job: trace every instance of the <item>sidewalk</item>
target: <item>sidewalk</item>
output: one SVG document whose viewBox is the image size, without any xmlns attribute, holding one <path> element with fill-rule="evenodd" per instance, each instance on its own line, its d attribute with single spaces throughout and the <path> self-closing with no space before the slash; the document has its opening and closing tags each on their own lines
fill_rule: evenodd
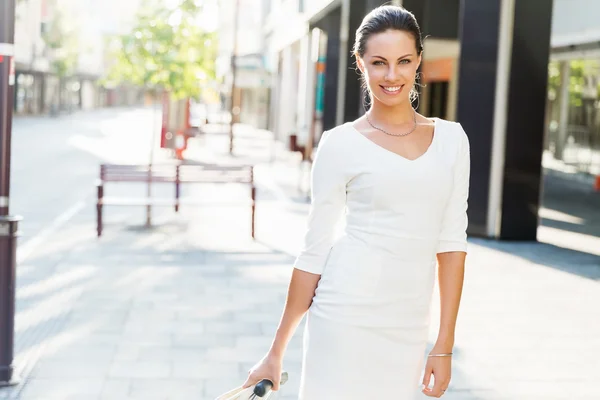
<svg viewBox="0 0 600 400">
<path fill-rule="evenodd" d="M 191 142 L 189 158 L 225 162 L 257 161 L 257 242 L 250 241 L 249 211 L 245 208 L 184 208 L 179 216 L 169 210 L 156 213 L 154 229 L 142 229 L 143 211 L 115 207 L 106 210 L 107 226 L 101 241 L 95 238 L 93 204 L 76 216 L 60 234 L 45 243 L 19 267 L 17 298 L 16 367 L 24 380 L 20 386 L 0 390 L 0 399 L 41 400 L 210 399 L 244 381 L 247 370 L 267 351 L 284 302 L 293 261 L 301 246 L 308 208 L 306 198 L 296 190 L 299 177 L 295 158 L 278 149 L 275 163 L 269 164 L 270 152 L 263 149 L 269 134 L 239 127 L 236 159 L 227 158 L 227 134 L 208 134 L 202 148 Z M 549 244 L 496 242 L 472 238 L 467 263 L 467 272 L 456 338 L 453 378 L 445 400 L 588 400 L 600 398 L 600 257 L 588 253 L 565 250 Z M 278 399 L 294 400 L 299 382 L 302 328 L 298 331 L 290 345 L 284 364 L 291 376 Z M 185 195 L 236 196 L 236 188 L 190 187 Z M 434 310 L 430 336 L 431 346 L 435 337 L 438 308 Z"/>
</svg>

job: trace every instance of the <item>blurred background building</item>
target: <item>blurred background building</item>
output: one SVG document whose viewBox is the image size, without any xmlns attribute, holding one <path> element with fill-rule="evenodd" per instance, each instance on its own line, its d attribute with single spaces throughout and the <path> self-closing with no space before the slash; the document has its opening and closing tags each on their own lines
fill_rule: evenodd
<svg viewBox="0 0 600 400">
<path fill-rule="evenodd" d="M 231 101 L 232 69 L 233 61 L 236 68 L 236 110 L 240 110 L 240 114 L 234 116 L 237 122 L 249 124 L 260 129 L 266 129 L 267 125 L 269 98 L 269 79 L 265 64 L 266 57 L 265 40 L 262 29 L 268 9 L 269 1 L 265 0 L 222 0 L 219 4 L 219 23 L 218 27 L 219 47 L 219 52 L 216 69 L 217 77 L 221 85 L 222 102 L 222 108 L 228 110 Z M 237 22 L 237 37 L 234 39 L 234 29 Z M 233 56 L 234 40 L 237 51 Z"/>
<path fill-rule="evenodd" d="M 100 2 L 89 0 L 19 0 L 16 7 L 15 41 L 16 77 L 14 109 L 17 114 L 38 114 L 115 105 L 133 104 L 140 101 L 141 91 L 131 87 L 104 89 L 97 83 L 105 72 L 108 64 L 107 55 L 107 38 L 111 35 L 124 31 L 129 25 L 140 3 L 138 0 L 123 2 L 112 0 Z"/>
<path fill-rule="evenodd" d="M 600 114 L 599 110 L 600 72 L 600 23 L 595 16 L 600 15 L 600 2 L 592 0 L 554 0 L 552 32 L 552 47 L 550 69 L 547 118 L 547 132 L 545 144 L 544 163 L 557 165 L 573 172 L 583 172 L 600 176 Z"/>
</svg>

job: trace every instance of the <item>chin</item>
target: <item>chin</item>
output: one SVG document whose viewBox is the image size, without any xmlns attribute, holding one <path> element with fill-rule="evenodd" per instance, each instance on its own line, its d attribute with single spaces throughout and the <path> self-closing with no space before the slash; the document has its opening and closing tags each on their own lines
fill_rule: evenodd
<svg viewBox="0 0 600 400">
<path fill-rule="evenodd" d="M 375 96 L 376 99 L 379 103 L 388 107 L 394 107 L 406 104 L 407 102 L 410 103 L 410 101 L 408 97 L 404 97 L 404 96 L 394 99 L 386 98 L 388 96 Z"/>
</svg>

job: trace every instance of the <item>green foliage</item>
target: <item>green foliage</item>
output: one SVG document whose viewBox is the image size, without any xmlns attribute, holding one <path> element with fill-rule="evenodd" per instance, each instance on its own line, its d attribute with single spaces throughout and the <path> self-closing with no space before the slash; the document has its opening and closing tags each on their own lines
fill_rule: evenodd
<svg viewBox="0 0 600 400">
<path fill-rule="evenodd" d="M 75 26 L 67 24 L 68 17 L 60 8 L 56 8 L 51 19 L 48 24 L 45 31 L 42 36 L 47 48 L 50 50 L 50 64 L 52 72 L 61 77 L 67 76 L 74 72 L 78 60 L 79 50 L 79 43 L 77 30 Z"/>
<path fill-rule="evenodd" d="M 596 60 L 571 60 L 570 63 L 569 90 L 569 102 L 571 106 L 580 107 L 583 103 L 583 93 L 585 82 L 585 77 L 589 75 L 595 75 L 600 74 L 600 62 Z M 549 64 L 549 91 L 555 95 L 557 95 L 560 89 L 561 79 L 560 63 L 555 61 L 550 63 Z M 600 83 L 598 89 L 598 97 L 600 97 Z"/>
<path fill-rule="evenodd" d="M 163 89 L 169 91 L 174 98 L 199 97 L 202 83 L 214 79 L 217 45 L 215 32 L 205 32 L 199 22 L 203 4 L 193 0 L 180 0 L 177 7 L 168 8 L 160 2 L 145 1 L 136 17 L 135 25 L 131 32 L 112 38 L 112 50 L 113 64 L 104 80 L 105 85 L 113 85 L 124 82 L 152 89 Z"/>
</svg>

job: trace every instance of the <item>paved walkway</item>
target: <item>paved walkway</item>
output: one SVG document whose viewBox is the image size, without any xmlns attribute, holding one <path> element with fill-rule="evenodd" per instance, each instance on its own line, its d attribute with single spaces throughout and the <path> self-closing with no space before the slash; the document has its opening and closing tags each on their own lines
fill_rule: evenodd
<svg viewBox="0 0 600 400">
<path fill-rule="evenodd" d="M 108 209 L 106 233 L 100 241 L 95 238 L 93 205 L 76 215 L 59 234 L 45 242 L 19 266 L 17 302 L 16 365 L 24 380 L 21 386 L 0 390 L 0 397 L 26 400 L 211 399 L 244 380 L 247 369 L 266 352 L 281 312 L 294 257 L 300 249 L 308 206 L 303 195 L 297 191 L 298 171 L 296 161 L 279 150 L 276 163 L 268 164 L 271 152 L 262 150 L 269 134 L 240 129 L 236 161 L 253 160 L 261 163 L 258 168 L 257 242 L 249 240 L 249 212 L 244 208 L 222 208 L 184 209 L 180 216 L 168 211 L 157 213 L 153 230 L 142 229 L 143 211 L 117 208 Z M 566 250 L 551 244 L 525 243 L 502 243 L 472 238 L 455 349 L 453 380 L 445 400 L 543 400 L 597 399 L 600 395 L 600 256 L 581 251 Z M 301 329 L 291 343 L 284 363 L 291 377 L 279 396 L 283 400 L 293 400 L 298 386 L 301 352 Z M 190 156 L 226 162 L 227 136 L 213 133 Z M 237 196 L 236 188 L 187 188 L 188 195 Z M 431 341 L 435 339 L 437 308 L 432 316 Z"/>
</svg>

